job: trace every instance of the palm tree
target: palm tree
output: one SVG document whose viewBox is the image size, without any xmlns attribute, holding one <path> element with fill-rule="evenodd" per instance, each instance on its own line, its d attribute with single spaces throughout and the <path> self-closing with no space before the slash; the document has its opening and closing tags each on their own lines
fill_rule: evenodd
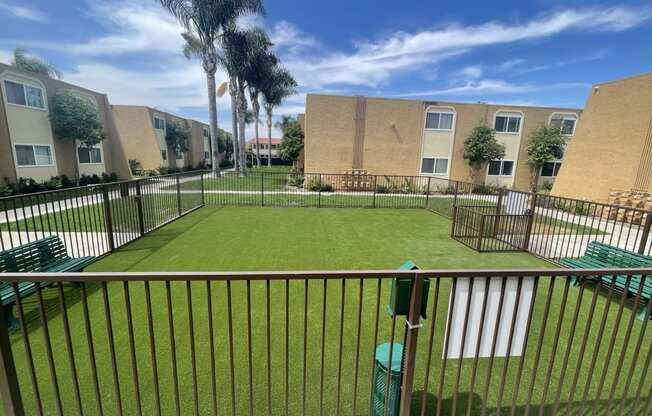
<svg viewBox="0 0 652 416">
<path fill-rule="evenodd" d="M 230 92 L 235 99 L 237 111 L 237 127 L 240 152 L 239 158 L 241 167 L 240 174 L 244 176 L 246 167 L 245 142 L 245 134 L 247 106 L 247 101 L 245 93 L 250 81 L 256 77 L 255 73 L 258 69 L 259 60 L 264 56 L 270 55 L 269 50 L 272 45 L 266 33 L 260 28 L 242 30 L 231 24 L 225 31 L 221 39 L 221 51 L 218 55 L 221 64 L 226 70 L 230 77 Z"/>
<path fill-rule="evenodd" d="M 257 166 L 261 167 L 260 152 L 259 132 L 260 114 L 260 105 L 259 98 L 261 91 L 269 81 L 274 68 L 278 63 L 278 59 L 269 51 L 262 49 L 259 54 L 252 57 L 248 79 L 249 98 L 252 109 L 251 113 L 253 117 L 256 146 L 256 154 Z M 268 160 L 271 156 L 271 147 L 268 151 Z"/>
<path fill-rule="evenodd" d="M 206 74 L 209 106 L 209 121 L 213 153 L 212 166 L 214 172 L 219 172 L 218 129 L 215 74 L 218 66 L 216 43 L 223 34 L 226 27 L 234 24 L 239 17 L 251 14 L 261 14 L 265 11 L 261 0 L 160 0 L 162 6 L 170 12 L 184 27 L 186 31 L 183 35 L 186 42 L 184 52 L 187 57 L 195 56 L 201 59 L 203 69 Z"/>
<path fill-rule="evenodd" d="M 273 128 L 273 109 L 281 105 L 286 98 L 296 93 L 297 83 L 287 69 L 279 65 L 275 65 L 272 69 L 270 75 L 261 91 L 264 100 L 267 117 L 268 139 L 270 154 L 268 160 L 268 166 L 271 166 L 272 126 Z"/>
<path fill-rule="evenodd" d="M 62 78 L 60 71 L 56 67 L 44 60 L 36 56 L 31 56 L 24 50 L 20 48 L 16 48 L 14 51 L 14 57 L 12 65 L 17 68 L 26 71 L 46 76 L 50 78 L 58 79 Z"/>
</svg>

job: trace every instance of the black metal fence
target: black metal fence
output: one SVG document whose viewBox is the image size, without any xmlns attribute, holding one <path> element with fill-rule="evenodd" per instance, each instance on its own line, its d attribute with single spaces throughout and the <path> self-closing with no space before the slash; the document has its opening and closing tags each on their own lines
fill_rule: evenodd
<svg viewBox="0 0 652 416">
<path fill-rule="evenodd" d="M 649 415 L 652 408 L 652 378 L 648 377 L 652 351 L 652 333 L 648 330 L 651 307 L 641 299 L 642 284 L 652 270 L 473 270 L 322 272 L 210 273 L 10 274 L 2 277 L 13 285 L 16 307 L 22 325 L 20 334 L 10 336 L 0 315 L 0 389 L 6 414 L 149 414 L 289 414 L 377 414 L 390 415 L 387 399 L 399 382 L 400 415 L 570 414 Z M 399 354 L 405 354 L 398 376 L 376 373 L 375 348 L 379 343 L 403 342 L 403 351 L 389 349 L 389 363 Z M 398 277 L 411 283 L 407 299 L 394 298 L 393 309 L 407 316 L 386 313 L 392 285 Z M 31 281 L 48 283 L 50 287 L 37 287 L 36 298 L 28 301 L 18 296 L 17 284 Z M 603 292 L 588 279 L 575 288 L 572 279 L 598 275 L 612 281 Z M 616 291 L 616 279 L 626 279 L 624 291 Z M 627 287 L 639 287 L 629 298 Z M 635 319 L 642 307 L 645 320 Z"/>
<path fill-rule="evenodd" d="M 459 205 L 454 207 L 451 236 L 458 241 L 479 252 L 526 251 L 532 219 L 532 214 L 506 214 L 501 212 L 498 206 L 494 207 L 485 205 L 475 206 Z"/>
<path fill-rule="evenodd" d="M 188 172 L 129 181 L 95 185 L 9 197 L 0 199 L 0 250 L 10 249 L 49 236 L 55 235 L 62 239 L 71 256 L 98 256 L 108 253 L 177 218 L 203 205 L 202 193 L 191 190 L 196 180 L 201 183 L 203 172 Z"/>
</svg>

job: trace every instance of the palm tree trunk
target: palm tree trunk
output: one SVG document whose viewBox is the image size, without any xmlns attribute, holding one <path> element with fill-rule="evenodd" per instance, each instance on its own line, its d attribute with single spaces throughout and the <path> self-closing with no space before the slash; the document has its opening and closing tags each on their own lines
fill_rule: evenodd
<svg viewBox="0 0 652 416">
<path fill-rule="evenodd" d="M 271 160 L 272 156 L 271 152 L 272 140 L 272 127 L 273 123 L 272 114 L 272 108 L 271 106 L 267 106 L 267 116 L 268 138 L 269 149 L 268 160 L 268 167 L 271 167 Z"/>
<path fill-rule="evenodd" d="M 207 81 L 207 85 L 209 113 L 209 126 L 211 138 L 212 156 L 212 171 L 217 174 L 220 174 L 219 163 L 218 134 L 217 106 L 216 95 L 216 89 L 215 76 L 214 72 L 206 72 Z"/>
<path fill-rule="evenodd" d="M 256 157 L 257 167 L 261 167 L 260 151 L 259 134 L 259 116 L 260 108 L 257 96 L 252 95 L 250 96 L 255 125 L 254 128 L 255 132 L 256 152 Z"/>
<path fill-rule="evenodd" d="M 240 146 L 240 153 L 241 173 L 242 175 L 246 174 L 246 167 L 245 134 L 246 124 L 245 115 L 246 117 L 247 104 L 244 91 L 244 88 L 240 87 L 238 90 L 237 98 L 238 108 L 238 139 Z"/>
<path fill-rule="evenodd" d="M 231 98 L 231 111 L 233 144 L 234 152 L 233 156 L 234 158 L 234 165 L 235 171 L 239 173 L 241 168 L 240 161 L 240 148 L 238 138 L 237 104 L 236 95 L 237 93 L 235 85 L 235 81 L 232 77 L 229 82 L 229 91 Z"/>
</svg>

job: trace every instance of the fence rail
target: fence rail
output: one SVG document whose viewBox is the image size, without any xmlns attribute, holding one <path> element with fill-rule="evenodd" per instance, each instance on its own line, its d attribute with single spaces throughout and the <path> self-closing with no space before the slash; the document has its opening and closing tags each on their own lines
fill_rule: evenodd
<svg viewBox="0 0 652 416">
<path fill-rule="evenodd" d="M 4 319 L 0 319 L 0 386 L 6 414 L 374 414 L 375 347 L 380 343 L 396 341 L 405 344 L 402 368 L 400 414 L 583 414 L 588 413 L 646 415 L 652 410 L 651 380 L 648 374 L 652 351 L 652 336 L 648 329 L 651 304 L 642 303 L 640 289 L 632 296 L 615 288 L 616 276 L 625 276 L 627 287 L 650 277 L 652 269 L 570 271 L 569 270 L 468 270 L 218 273 L 141 273 L 5 274 L 2 279 L 12 283 L 22 329 L 20 337 L 9 338 Z M 406 318 L 385 313 L 395 277 L 411 281 L 410 302 Z M 17 293 L 17 283 L 40 281 L 35 302 L 24 302 Z M 574 289 L 572 278 L 611 275 L 611 283 L 603 292 L 589 279 Z M 639 308 L 645 308 L 645 321 L 635 320 Z"/>
</svg>

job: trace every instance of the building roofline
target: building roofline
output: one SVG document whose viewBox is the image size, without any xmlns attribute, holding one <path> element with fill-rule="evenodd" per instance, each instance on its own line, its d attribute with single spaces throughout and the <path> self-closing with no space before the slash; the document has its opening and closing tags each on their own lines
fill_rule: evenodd
<svg viewBox="0 0 652 416">
<path fill-rule="evenodd" d="M 573 107 L 537 106 L 533 105 L 519 105 L 488 102 L 472 102 L 435 100 L 424 100 L 387 97 L 373 97 L 357 95 L 320 94 L 309 93 L 307 96 L 339 97 L 351 98 L 362 97 L 368 99 L 392 101 L 399 101 L 421 103 L 425 106 L 432 105 L 484 105 L 497 107 L 531 109 L 539 109 L 556 110 L 580 112 L 584 109 Z"/>
<path fill-rule="evenodd" d="M 613 84 L 621 82 L 629 81 L 635 79 L 651 76 L 652 76 L 652 71 L 641 73 L 614 80 L 607 81 L 594 84 L 593 83 L 593 87 L 603 85 Z"/>
<path fill-rule="evenodd" d="M 158 108 L 145 105 L 139 105 L 117 104 L 112 104 L 111 107 L 119 107 L 140 108 L 145 109 L 150 111 L 155 112 L 161 113 L 172 117 L 198 123 L 209 127 L 209 124 L 199 120 L 182 116 L 165 110 L 158 109 Z"/>
</svg>

